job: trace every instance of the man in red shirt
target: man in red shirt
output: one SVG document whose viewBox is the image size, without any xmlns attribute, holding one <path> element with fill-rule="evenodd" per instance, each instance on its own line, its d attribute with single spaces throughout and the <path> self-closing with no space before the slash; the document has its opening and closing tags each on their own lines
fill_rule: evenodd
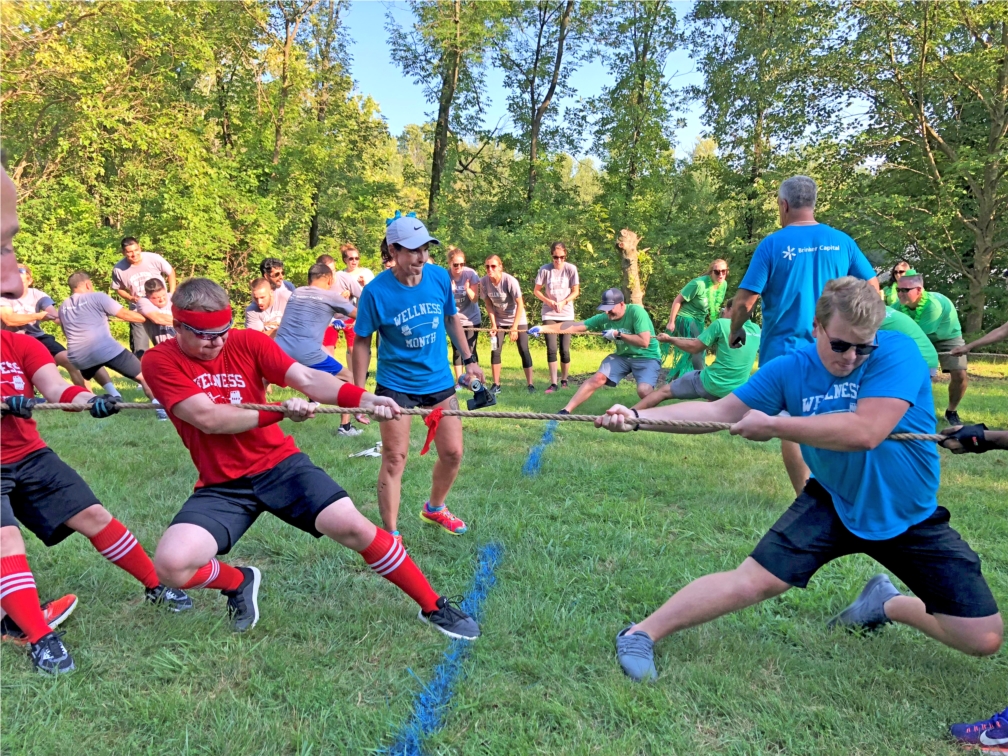
<svg viewBox="0 0 1008 756">
<path fill-rule="evenodd" d="M 257 601 L 261 575 L 257 567 L 233 567 L 215 558 L 228 552 L 262 512 L 268 512 L 317 538 L 324 535 L 360 553 L 367 564 L 414 599 L 420 606 L 419 617 L 450 637 L 470 640 L 479 636 L 478 623 L 433 590 L 400 543 L 360 514 L 345 491 L 306 456 L 275 424 L 286 417 L 298 422 L 313 417 L 317 402 L 373 408 L 379 422 L 400 415 L 396 402 L 368 393 L 329 374 L 300 365 L 267 336 L 248 329 L 231 331 L 232 314 L 226 291 L 207 278 L 192 278 L 177 286 L 172 305 L 177 338 L 154 347 L 142 356 L 152 391 L 167 411 L 200 474 L 195 489 L 159 542 L 154 561 L 159 575 L 166 584 L 182 588 L 219 589 L 227 598 L 233 629 L 240 633 L 253 628 L 260 616 Z M 283 412 L 250 410 L 232 406 L 241 403 L 265 403 L 265 383 L 293 387 L 313 400 L 291 399 L 282 402 Z"/>
<path fill-rule="evenodd" d="M 7 407 L 0 422 L 0 606 L 30 645 L 31 660 L 40 671 L 59 675 L 74 670 L 74 662 L 60 639 L 50 628 L 39 606 L 36 586 L 27 561 L 19 522 L 33 532 L 46 546 L 54 546 L 76 531 L 84 534 L 101 554 L 145 585 L 147 601 L 164 604 L 178 612 L 193 607 L 186 593 L 160 585 L 153 564 L 133 535 L 100 504 L 97 498 L 81 477 L 52 451 L 41 438 L 31 417 L 36 387 L 49 402 L 70 402 L 90 409 L 92 417 L 104 418 L 118 411 L 115 397 L 96 397 L 85 389 L 65 382 L 47 348 L 29 336 L 4 331 L 0 333 L 0 396 Z M 5 173 L 1 178 L 2 212 L 0 216 L 0 278 L 5 296 L 14 289 L 10 268 L 17 277 L 12 238 L 18 227 L 13 200 L 16 190 Z"/>
</svg>

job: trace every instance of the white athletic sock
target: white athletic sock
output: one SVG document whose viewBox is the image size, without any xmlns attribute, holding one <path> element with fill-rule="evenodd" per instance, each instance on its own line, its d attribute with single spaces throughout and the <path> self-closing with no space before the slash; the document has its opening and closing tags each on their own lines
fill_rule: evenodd
<svg viewBox="0 0 1008 756">
<path fill-rule="evenodd" d="M 113 396 L 121 396 L 113 383 L 109 382 L 102 386 L 106 393 Z"/>
</svg>

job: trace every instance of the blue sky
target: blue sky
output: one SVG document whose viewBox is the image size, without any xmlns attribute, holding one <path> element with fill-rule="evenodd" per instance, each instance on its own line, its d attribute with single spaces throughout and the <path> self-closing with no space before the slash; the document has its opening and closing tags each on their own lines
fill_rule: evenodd
<svg viewBox="0 0 1008 756">
<path fill-rule="evenodd" d="M 408 123 L 420 123 L 432 119 L 433 107 L 425 101 L 421 88 L 405 77 L 390 58 L 385 27 L 387 13 L 391 12 L 400 25 L 407 26 L 412 23 L 412 14 L 405 3 L 382 0 L 356 0 L 346 17 L 346 25 L 352 40 L 350 48 L 353 57 L 352 74 L 359 92 L 370 96 L 377 101 L 393 135 L 398 135 Z M 581 67 L 571 78 L 570 82 L 579 97 L 590 97 L 598 94 L 613 79 L 602 62 L 595 60 Z M 491 68 L 488 72 L 489 103 L 484 125 L 495 126 L 500 118 L 505 119 L 503 128 L 507 129 L 506 92 L 501 71 Z M 677 50 L 669 58 L 666 73 L 676 87 L 703 82 L 687 52 Z M 699 108 L 694 104 L 689 111 L 678 114 L 686 119 L 686 126 L 675 134 L 678 151 L 690 151 L 702 129 Z M 690 3 L 678 3 L 677 12 L 681 19 L 688 11 Z M 561 113 L 565 105 L 574 104 L 572 100 L 559 102 Z"/>
</svg>

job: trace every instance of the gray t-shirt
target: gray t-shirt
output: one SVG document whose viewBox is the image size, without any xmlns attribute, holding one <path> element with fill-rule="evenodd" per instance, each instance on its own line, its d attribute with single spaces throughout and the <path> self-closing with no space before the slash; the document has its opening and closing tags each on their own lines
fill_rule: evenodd
<svg viewBox="0 0 1008 756">
<path fill-rule="evenodd" d="M 123 307 L 104 292 L 83 292 L 72 295 L 63 301 L 58 311 L 62 327 L 67 339 L 68 358 L 72 364 L 80 370 L 103 364 L 114 358 L 125 349 L 110 333 L 108 318 L 116 315 Z"/>
<path fill-rule="evenodd" d="M 569 296 L 575 286 L 579 285 L 578 269 L 573 264 L 565 262 L 560 270 L 556 270 L 552 264 L 545 265 L 540 268 L 535 280 L 535 284 L 541 286 L 545 295 L 555 301 L 559 301 Z M 575 319 L 573 303 L 571 301 L 558 311 L 542 303 L 542 321 L 571 321 Z"/>
<path fill-rule="evenodd" d="M 452 279 L 452 287 L 460 323 L 464 326 L 479 326 L 481 322 L 481 312 L 479 304 L 481 280 L 476 271 L 468 267 L 463 267 L 458 280 Z M 476 300 L 470 300 L 466 290 L 466 283 L 476 292 Z"/>
<path fill-rule="evenodd" d="M 273 291 L 271 305 L 264 310 L 260 310 L 257 304 L 253 301 L 245 310 L 245 328 L 261 332 L 278 327 L 291 294 L 286 288 L 282 287 Z"/>
<path fill-rule="evenodd" d="M 0 299 L 0 308 L 10 308 L 14 314 L 24 315 L 33 314 L 44 311 L 48 306 L 53 306 L 54 302 L 47 294 L 36 288 L 29 288 L 22 297 L 15 299 L 4 297 Z M 42 336 L 43 332 L 38 321 L 23 326 L 13 327 L 2 326 L 4 330 L 21 333 L 34 337 Z"/>
<path fill-rule="evenodd" d="M 357 276 L 346 272 L 345 270 L 335 272 L 331 291 L 341 295 L 349 291 L 351 302 L 355 304 L 359 301 L 359 298 L 363 288 L 359 282 Z"/>
<path fill-rule="evenodd" d="M 484 276 L 480 283 L 482 296 L 489 300 L 488 312 L 492 311 L 498 328 L 509 328 L 515 324 L 515 319 L 518 312 L 517 303 L 522 294 L 520 285 L 515 277 L 503 272 L 500 284 L 494 285 L 489 276 Z M 525 324 L 525 320 L 521 320 L 516 324 L 520 325 Z"/>
<path fill-rule="evenodd" d="M 346 299 L 340 289 L 327 290 L 310 286 L 297 287 L 291 294 L 275 337 L 276 343 L 291 357 L 300 363 L 309 367 L 324 361 L 328 355 L 321 349 L 325 331 L 333 318 L 348 316 L 355 309 L 353 303 Z"/>
<path fill-rule="evenodd" d="M 148 320 L 143 324 L 151 342 L 156 345 L 175 337 L 176 333 L 172 326 L 163 326 Z M 159 309 L 148 297 L 141 298 L 137 304 L 137 311 L 146 317 L 153 313 L 159 313 L 171 316 L 171 293 L 166 293 L 166 304 Z"/>
<path fill-rule="evenodd" d="M 113 289 L 127 291 L 136 297 L 143 297 L 145 293 L 144 283 L 148 280 L 154 278 L 161 280 L 167 287 L 167 276 L 174 273 L 172 266 L 161 256 L 155 253 L 143 251 L 139 262 L 135 265 L 131 265 L 130 261 L 124 258 L 114 265 L 112 275 Z M 136 304 L 130 303 L 129 307 L 132 311 L 137 309 Z"/>
</svg>

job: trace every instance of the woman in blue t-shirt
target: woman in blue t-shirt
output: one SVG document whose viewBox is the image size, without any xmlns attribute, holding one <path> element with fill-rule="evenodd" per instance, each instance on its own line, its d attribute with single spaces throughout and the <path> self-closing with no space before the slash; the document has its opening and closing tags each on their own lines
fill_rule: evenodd
<svg viewBox="0 0 1008 756">
<path fill-rule="evenodd" d="M 385 240 L 393 266 L 376 276 L 363 290 L 358 305 L 353 356 L 355 383 L 363 387 L 370 361 L 372 336 L 379 332 L 376 394 L 392 398 L 402 407 L 458 409 L 454 377 L 448 361 L 446 335 L 450 337 L 456 350 L 460 353 L 466 374 L 482 381 L 484 377 L 467 342 L 456 308 L 451 278 L 442 267 L 427 264 L 429 244 L 440 244 L 414 216 L 397 217 L 387 227 Z M 440 526 L 456 536 L 466 532 L 466 524 L 447 510 L 445 500 L 459 471 L 463 450 L 462 423 L 458 417 L 443 417 L 437 425 L 434 437 L 438 458 L 434 466 L 431 494 L 419 513 L 422 521 Z M 400 541 L 397 525 L 402 476 L 408 454 L 411 416 L 403 416 L 398 420 L 381 424 L 382 460 L 378 481 L 378 502 L 383 525 Z"/>
</svg>

